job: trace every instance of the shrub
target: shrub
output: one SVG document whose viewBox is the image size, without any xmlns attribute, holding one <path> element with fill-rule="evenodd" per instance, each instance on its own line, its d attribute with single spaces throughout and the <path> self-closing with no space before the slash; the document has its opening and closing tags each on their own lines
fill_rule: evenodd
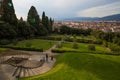
<svg viewBox="0 0 120 80">
<path fill-rule="evenodd" d="M 111 50 L 116 52 L 120 52 L 120 46 L 119 46 L 115 44 L 111 44 L 113 43 L 109 44 L 109 46 L 108 46 Z"/>
<path fill-rule="evenodd" d="M 73 42 L 73 49 L 78 49 L 78 45 L 77 42 Z"/>
<path fill-rule="evenodd" d="M 108 42 L 106 41 L 103 42 L 104 47 L 108 47 Z"/>
<path fill-rule="evenodd" d="M 89 46 L 88 44 L 88 49 L 91 51 L 95 51 L 96 50 L 95 45 L 91 44 Z"/>
<path fill-rule="evenodd" d="M 56 48 L 61 48 L 62 46 L 62 42 L 59 42 L 56 46 Z"/>
<path fill-rule="evenodd" d="M 0 44 L 2 45 L 6 45 L 11 43 L 12 42 L 6 39 L 2 39 L 1 41 L 0 39 Z"/>
<path fill-rule="evenodd" d="M 103 43 L 102 40 L 98 39 L 100 40 L 96 40 L 92 43 L 97 44 L 102 44 Z"/>
</svg>

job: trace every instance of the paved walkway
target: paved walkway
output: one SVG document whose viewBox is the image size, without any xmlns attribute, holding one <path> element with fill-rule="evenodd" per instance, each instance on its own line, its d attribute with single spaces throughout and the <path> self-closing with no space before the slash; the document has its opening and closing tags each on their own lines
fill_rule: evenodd
<svg viewBox="0 0 120 80">
<path fill-rule="evenodd" d="M 42 74 L 49 71 L 53 66 L 55 64 L 56 60 L 55 57 L 52 61 L 50 57 L 49 56 L 48 61 L 49 62 L 46 62 L 40 67 L 32 69 L 21 69 L 18 71 L 16 71 L 15 75 L 16 77 L 19 72 L 20 76 L 21 77 L 26 77 L 33 76 L 37 75 Z M 17 68 L 10 65 L 4 64 L 0 64 L 0 80 L 15 80 L 16 78 L 12 76 L 15 71 Z M 47 53 L 49 55 L 54 55 L 51 51 L 52 49 L 56 47 L 56 45 L 54 45 L 54 46 L 42 53 L 42 52 L 28 51 L 20 51 L 23 52 L 33 54 L 30 56 L 30 60 L 34 60 L 39 61 L 44 58 L 45 58 L 45 54 Z"/>
</svg>

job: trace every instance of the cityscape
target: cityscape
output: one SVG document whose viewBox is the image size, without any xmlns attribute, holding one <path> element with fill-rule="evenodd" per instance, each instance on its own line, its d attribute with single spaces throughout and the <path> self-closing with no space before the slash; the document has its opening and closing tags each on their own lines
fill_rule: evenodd
<svg viewBox="0 0 120 80">
<path fill-rule="evenodd" d="M 56 28 L 58 28 L 59 30 L 60 26 L 65 25 L 72 28 L 83 29 L 89 29 L 100 30 L 104 32 L 120 32 L 120 21 L 56 21 L 55 23 L 54 21 L 53 29 Z"/>
</svg>

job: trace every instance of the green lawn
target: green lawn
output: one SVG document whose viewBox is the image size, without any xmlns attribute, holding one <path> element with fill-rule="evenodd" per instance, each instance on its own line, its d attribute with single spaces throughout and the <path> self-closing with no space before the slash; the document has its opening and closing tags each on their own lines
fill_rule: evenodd
<svg viewBox="0 0 120 80">
<path fill-rule="evenodd" d="M 28 78 L 24 78 L 20 80 L 120 80 L 120 56 L 105 55 L 95 54 L 89 54 L 75 53 L 77 54 L 73 53 L 64 53 L 64 54 L 57 56 L 57 61 L 53 69 L 48 72 L 44 74 Z"/>
<path fill-rule="evenodd" d="M 82 43 L 78 43 L 78 49 L 76 50 L 83 51 L 89 51 L 88 48 L 88 44 Z M 73 48 L 73 43 L 71 42 L 65 42 L 64 44 L 63 42 L 63 47 L 61 48 L 66 48 L 73 49 L 72 46 Z M 96 51 L 101 51 L 108 52 L 108 50 L 104 47 L 99 45 L 95 45 L 96 49 Z"/>
<path fill-rule="evenodd" d="M 53 45 L 57 43 L 57 41 L 45 40 L 37 39 L 34 39 L 30 40 L 25 40 L 20 42 L 15 45 L 15 46 L 20 47 L 28 47 L 41 48 L 44 50 L 46 50 L 53 46 Z"/>
<path fill-rule="evenodd" d="M 6 50 L 6 48 L 0 48 L 0 51 L 2 51 Z"/>
</svg>

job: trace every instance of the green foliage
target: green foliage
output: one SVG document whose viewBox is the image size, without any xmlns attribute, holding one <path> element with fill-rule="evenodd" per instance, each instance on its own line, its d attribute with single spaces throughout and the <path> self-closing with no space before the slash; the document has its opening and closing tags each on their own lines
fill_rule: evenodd
<svg viewBox="0 0 120 80">
<path fill-rule="evenodd" d="M 3 12 L 4 14 L 2 16 L 2 20 L 11 24 L 16 25 L 17 23 L 17 19 L 14 8 L 12 1 L 13 0 L 5 0 L 3 3 Z"/>
<path fill-rule="evenodd" d="M 111 42 L 115 44 L 118 44 L 119 46 L 120 40 L 120 32 L 109 32 L 105 33 L 101 31 L 92 31 L 91 34 L 93 35 L 98 39 L 99 39 L 103 40 L 107 42 Z"/>
<path fill-rule="evenodd" d="M 55 22 L 50 18 L 49 20 L 48 16 L 45 15 L 45 12 L 43 12 L 42 15 L 42 23 L 45 28 L 46 28 L 49 33 L 53 32 L 52 31 L 53 22 Z"/>
<path fill-rule="evenodd" d="M 57 48 L 61 48 L 62 46 L 62 42 L 59 42 L 56 46 Z"/>
<path fill-rule="evenodd" d="M 1 23 L 0 26 L 0 39 L 11 39 L 16 37 L 17 35 L 16 30 L 15 32 L 14 26 L 11 25 L 7 23 Z"/>
<path fill-rule="evenodd" d="M 32 6 L 29 11 L 28 13 L 27 22 L 32 25 L 32 30 L 34 35 L 37 36 L 42 36 L 48 34 L 48 32 L 46 28 L 44 27 L 42 23 L 40 23 L 40 19 L 36 9 L 34 6 Z M 48 24 L 47 22 L 46 26 Z"/>
<path fill-rule="evenodd" d="M 89 44 L 88 47 L 89 50 L 94 51 L 96 50 L 95 45 L 91 44 Z"/>
<path fill-rule="evenodd" d="M 10 44 L 10 40 L 5 39 L 1 39 L 3 40 L 0 40 L 0 45 L 5 45 Z"/>
<path fill-rule="evenodd" d="M 81 29 L 71 28 L 65 25 L 62 25 L 60 28 L 60 33 L 63 34 L 69 34 L 74 35 L 72 34 L 79 35 L 84 35 L 85 36 L 90 35 L 90 34 L 92 30 L 90 29 L 88 29 L 84 30 L 86 29 Z"/>
<path fill-rule="evenodd" d="M 39 16 L 35 7 L 33 6 L 31 6 L 30 10 L 29 10 L 27 19 L 28 23 L 30 23 L 32 25 L 39 25 L 39 21 L 40 22 Z"/>
<path fill-rule="evenodd" d="M 73 47 L 74 49 L 78 49 L 78 45 L 77 42 L 73 42 Z"/>
<path fill-rule="evenodd" d="M 18 31 L 17 34 L 18 32 L 18 37 L 30 38 L 30 37 L 34 36 L 34 31 L 35 33 L 33 26 L 32 26 L 29 24 L 23 21 L 19 21 L 18 25 L 17 29 L 18 27 Z"/>
<path fill-rule="evenodd" d="M 120 46 L 119 46 L 115 44 L 109 43 L 109 46 L 108 46 L 112 51 L 116 52 L 120 52 Z"/>
<path fill-rule="evenodd" d="M 104 47 L 108 47 L 108 42 L 107 41 L 103 41 L 103 45 Z"/>
</svg>

